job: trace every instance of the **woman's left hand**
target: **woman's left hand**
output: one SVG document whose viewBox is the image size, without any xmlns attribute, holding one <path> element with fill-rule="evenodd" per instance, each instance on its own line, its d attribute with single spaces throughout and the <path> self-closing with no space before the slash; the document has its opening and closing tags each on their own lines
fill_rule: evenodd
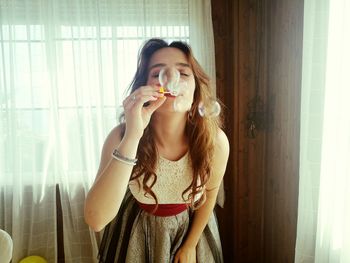
<svg viewBox="0 0 350 263">
<path fill-rule="evenodd" d="M 177 252 L 174 259 L 174 263 L 196 263 L 196 248 L 194 247 L 190 247 L 183 245 L 185 246 L 180 247 L 180 248 Z"/>
</svg>

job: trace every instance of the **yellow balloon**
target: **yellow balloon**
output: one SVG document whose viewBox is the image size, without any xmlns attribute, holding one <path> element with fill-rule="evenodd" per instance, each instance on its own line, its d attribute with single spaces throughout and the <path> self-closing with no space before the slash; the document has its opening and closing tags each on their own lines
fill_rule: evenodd
<svg viewBox="0 0 350 263">
<path fill-rule="evenodd" d="M 29 256 L 27 257 L 22 259 L 19 263 L 47 263 L 47 261 L 43 258 L 39 256 Z"/>
</svg>

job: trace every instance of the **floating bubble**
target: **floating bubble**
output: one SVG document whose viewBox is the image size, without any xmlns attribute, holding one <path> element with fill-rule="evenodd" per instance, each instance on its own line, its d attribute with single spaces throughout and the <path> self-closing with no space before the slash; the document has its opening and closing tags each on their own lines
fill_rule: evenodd
<svg viewBox="0 0 350 263">
<path fill-rule="evenodd" d="M 178 94 L 174 99 L 173 104 L 173 108 L 175 112 L 186 112 L 189 110 L 190 110 L 192 103 L 192 99 L 189 93 L 190 93 L 189 88 L 188 90 L 187 82 L 185 81 L 180 81 L 178 87 Z"/>
<path fill-rule="evenodd" d="M 162 87 L 165 88 L 166 91 L 164 92 L 168 92 L 173 96 L 177 96 L 179 93 L 179 86 L 180 74 L 178 70 L 176 68 L 172 67 L 164 67 L 166 68 L 162 68 L 159 73 L 159 82 Z"/>
<path fill-rule="evenodd" d="M 198 106 L 198 111 L 201 117 L 216 117 L 220 114 L 221 110 L 221 106 L 220 105 L 217 101 L 212 99 L 207 102 L 208 103 L 200 102 Z"/>
<path fill-rule="evenodd" d="M 173 108 L 175 112 L 185 112 L 189 110 L 191 105 L 183 96 L 179 95 L 180 96 L 177 96 L 173 103 Z"/>
</svg>

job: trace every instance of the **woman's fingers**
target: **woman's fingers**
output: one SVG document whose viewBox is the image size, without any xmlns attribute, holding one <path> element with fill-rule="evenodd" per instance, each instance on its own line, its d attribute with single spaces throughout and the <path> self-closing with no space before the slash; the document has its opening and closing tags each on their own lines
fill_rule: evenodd
<svg viewBox="0 0 350 263">
<path fill-rule="evenodd" d="M 158 99 L 157 95 L 145 95 L 137 97 L 136 94 L 134 98 L 125 100 L 123 104 L 125 110 L 128 110 L 132 108 L 139 108 L 143 107 L 144 103 L 151 101 L 154 101 Z"/>
<path fill-rule="evenodd" d="M 158 87 L 150 86 L 144 86 L 135 91 L 131 94 L 124 100 L 123 105 L 126 110 L 131 108 L 134 106 L 138 107 L 136 108 L 141 108 L 145 102 L 158 100 L 158 98 L 163 96 L 164 95 L 158 92 L 159 88 Z"/>
<path fill-rule="evenodd" d="M 149 105 L 146 109 L 149 113 L 149 114 L 153 114 L 153 112 L 157 109 L 166 101 L 167 97 L 163 96 L 156 99 L 156 100 Z"/>
<path fill-rule="evenodd" d="M 158 95 L 162 93 L 159 93 L 159 87 L 153 86 L 143 86 L 136 90 L 126 98 L 129 99 L 133 100 L 143 96 L 152 95 Z"/>
</svg>

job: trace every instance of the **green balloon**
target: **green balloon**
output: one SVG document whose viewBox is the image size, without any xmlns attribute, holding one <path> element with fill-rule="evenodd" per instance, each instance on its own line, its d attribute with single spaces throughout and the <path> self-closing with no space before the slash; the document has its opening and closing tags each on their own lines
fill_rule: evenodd
<svg viewBox="0 0 350 263">
<path fill-rule="evenodd" d="M 47 261 L 43 258 L 39 256 L 29 256 L 27 257 L 22 259 L 19 263 L 47 263 Z"/>
</svg>

